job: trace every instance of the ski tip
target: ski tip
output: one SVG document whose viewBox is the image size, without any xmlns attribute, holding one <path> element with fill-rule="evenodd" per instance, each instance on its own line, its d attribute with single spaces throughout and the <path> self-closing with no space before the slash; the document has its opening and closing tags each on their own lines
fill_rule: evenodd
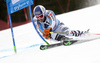
<svg viewBox="0 0 100 63">
<path fill-rule="evenodd" d="M 41 45 L 40 48 L 40 50 L 44 50 L 48 48 L 47 47 L 46 45 Z"/>
</svg>

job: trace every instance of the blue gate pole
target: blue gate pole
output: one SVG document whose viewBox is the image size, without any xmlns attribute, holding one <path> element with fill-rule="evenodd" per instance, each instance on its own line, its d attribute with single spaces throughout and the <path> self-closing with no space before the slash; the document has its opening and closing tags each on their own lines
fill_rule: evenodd
<svg viewBox="0 0 100 63">
<path fill-rule="evenodd" d="M 15 42 L 13 30 L 11 18 L 10 13 L 8 12 L 10 24 L 12 37 L 14 48 L 14 52 L 17 53 Z M 7 8 L 8 10 L 8 6 L 7 4 Z"/>
<path fill-rule="evenodd" d="M 13 30 L 11 18 L 11 16 L 9 14 L 10 24 L 11 30 L 13 43 L 14 46 L 14 50 L 16 54 L 17 52 L 15 42 Z"/>
<path fill-rule="evenodd" d="M 36 31 L 43 41 L 48 45 L 50 44 L 41 36 L 41 35 L 38 31 L 32 18 L 31 6 L 32 5 L 29 5 L 29 9 L 31 20 Z"/>
</svg>

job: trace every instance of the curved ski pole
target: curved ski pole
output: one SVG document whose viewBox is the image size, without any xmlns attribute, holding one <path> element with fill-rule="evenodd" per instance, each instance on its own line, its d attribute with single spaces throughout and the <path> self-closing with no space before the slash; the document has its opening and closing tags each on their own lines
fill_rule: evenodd
<svg viewBox="0 0 100 63">
<path fill-rule="evenodd" d="M 43 41 L 48 45 L 50 44 L 41 36 L 41 35 L 38 31 L 32 18 L 31 6 L 30 4 L 29 9 L 31 20 L 36 31 Z"/>
</svg>

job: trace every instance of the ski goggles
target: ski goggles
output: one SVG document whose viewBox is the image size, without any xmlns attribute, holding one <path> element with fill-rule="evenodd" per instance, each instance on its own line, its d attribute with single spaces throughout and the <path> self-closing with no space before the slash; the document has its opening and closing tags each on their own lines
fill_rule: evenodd
<svg viewBox="0 0 100 63">
<path fill-rule="evenodd" d="M 42 15 L 44 14 L 36 16 L 37 19 L 43 19 L 44 16 Z"/>
</svg>

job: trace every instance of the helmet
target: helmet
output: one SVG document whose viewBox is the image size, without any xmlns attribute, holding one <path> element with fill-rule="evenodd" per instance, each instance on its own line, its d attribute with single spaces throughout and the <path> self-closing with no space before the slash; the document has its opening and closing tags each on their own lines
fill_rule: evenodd
<svg viewBox="0 0 100 63">
<path fill-rule="evenodd" d="M 43 5 L 38 5 L 34 8 L 33 12 L 34 16 L 43 15 L 44 16 L 46 11 L 45 7 L 41 6 Z"/>
</svg>

